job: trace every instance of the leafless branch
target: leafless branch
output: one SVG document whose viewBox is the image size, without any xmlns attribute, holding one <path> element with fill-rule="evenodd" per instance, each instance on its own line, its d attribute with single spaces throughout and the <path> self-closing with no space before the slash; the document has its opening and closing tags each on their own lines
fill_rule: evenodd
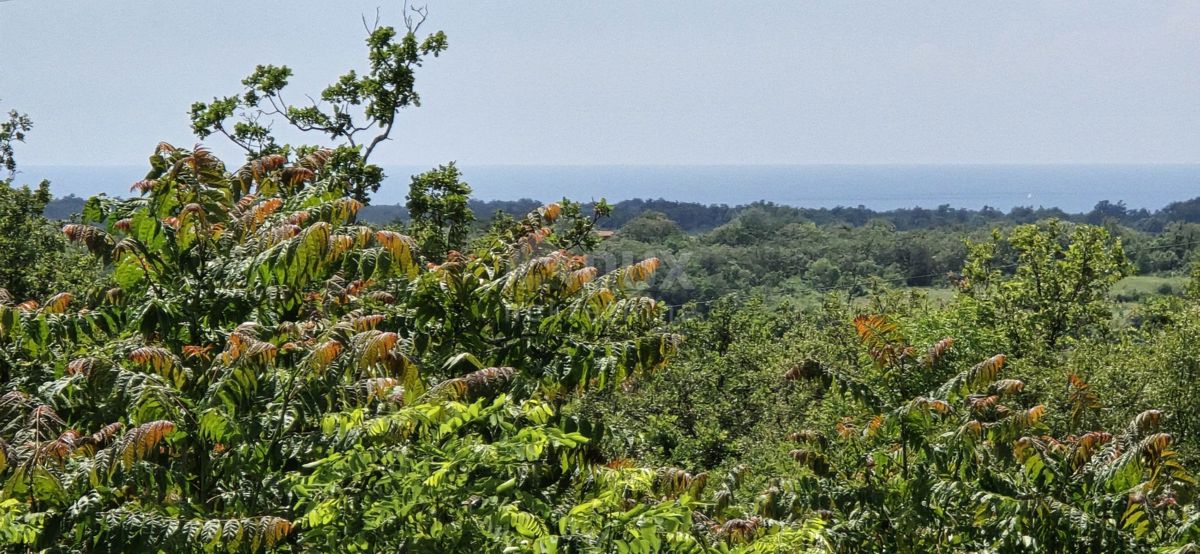
<svg viewBox="0 0 1200 554">
<path fill-rule="evenodd" d="M 418 7 L 410 5 L 408 0 L 405 0 L 403 10 L 403 16 L 406 28 L 409 32 L 414 33 L 418 30 L 428 17 L 428 5 Z"/>
<path fill-rule="evenodd" d="M 246 143 L 236 138 L 225 129 L 223 125 L 217 124 L 216 129 L 236 145 L 247 151 L 248 154 L 253 154 L 254 150 Z"/>
<path fill-rule="evenodd" d="M 380 7 L 377 6 L 376 9 L 374 22 L 372 24 L 368 24 L 366 17 L 366 14 L 362 15 L 362 21 L 364 28 L 369 35 L 374 33 L 379 27 L 380 21 Z"/>
</svg>

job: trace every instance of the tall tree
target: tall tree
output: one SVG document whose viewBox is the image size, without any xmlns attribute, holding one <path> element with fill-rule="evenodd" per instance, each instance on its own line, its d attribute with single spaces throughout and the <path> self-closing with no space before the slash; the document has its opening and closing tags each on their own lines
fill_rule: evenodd
<svg viewBox="0 0 1200 554">
<path fill-rule="evenodd" d="M 425 256 L 434 260 L 443 260 L 448 252 L 464 250 L 474 216 L 468 204 L 471 187 L 460 179 L 461 175 L 455 164 L 451 163 L 413 177 L 407 202 L 407 206 L 411 220 L 410 227 Z"/>
<path fill-rule="evenodd" d="M 1006 237 L 997 232 L 990 241 L 972 245 L 960 285 L 968 297 L 979 302 L 978 306 L 995 316 L 987 318 L 1004 327 L 1017 349 L 1057 347 L 1064 337 L 1099 331 L 1111 315 L 1111 306 L 1107 294 L 1110 287 L 1132 271 L 1120 239 L 1112 237 L 1106 229 L 1092 225 L 1068 223 L 1052 219 L 1043 223 L 1017 226 Z"/>
<path fill-rule="evenodd" d="M 302 154 L 311 153 L 316 147 L 280 144 L 272 133 L 271 121 L 280 120 L 298 131 L 319 134 L 340 145 L 333 149 L 329 162 L 338 179 L 355 200 L 367 204 L 371 193 L 377 191 L 384 178 L 383 169 L 369 161 L 378 146 L 391 137 L 401 110 L 420 106 L 420 96 L 416 89 L 416 71 L 428 56 L 438 57 L 448 46 L 446 35 L 440 31 L 419 38 L 418 33 L 427 16 L 426 8 L 409 7 L 405 4 L 405 30 L 401 32 L 390 26 L 368 25 L 368 69 L 363 75 L 351 69 L 328 86 L 308 104 L 290 104 L 283 96 L 293 72 L 288 66 L 260 65 L 242 83 L 246 88 L 242 93 L 193 104 L 190 112 L 194 132 L 202 139 L 214 134 L 221 134 L 246 151 L 248 161 L 272 154 L 285 154 L 294 150 Z"/>
</svg>

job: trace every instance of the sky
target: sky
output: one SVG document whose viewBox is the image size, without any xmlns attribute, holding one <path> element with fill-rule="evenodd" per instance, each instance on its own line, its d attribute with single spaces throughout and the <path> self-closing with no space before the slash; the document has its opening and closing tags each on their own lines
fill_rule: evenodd
<svg viewBox="0 0 1200 554">
<path fill-rule="evenodd" d="M 402 114 L 395 134 L 373 160 L 386 164 L 430 165 L 451 160 L 466 164 L 767 164 L 1200 163 L 1200 1 L 1078 2 L 913 2 L 547 1 L 453 2 L 432 0 L 425 29 L 446 31 L 451 48 L 419 71 L 417 83 L 424 105 Z M 346 70 L 365 65 L 363 14 L 399 26 L 403 4 L 397 1 L 263 0 L 176 2 L 141 0 L 0 0 L 0 109 L 26 111 L 37 126 L 17 153 L 20 163 L 35 165 L 140 165 L 158 141 L 192 145 L 186 112 L 192 102 L 241 91 L 240 79 L 261 63 L 293 67 L 292 97 L 313 94 Z M 220 154 L 235 157 L 235 150 L 214 138 L 207 142 Z"/>
</svg>

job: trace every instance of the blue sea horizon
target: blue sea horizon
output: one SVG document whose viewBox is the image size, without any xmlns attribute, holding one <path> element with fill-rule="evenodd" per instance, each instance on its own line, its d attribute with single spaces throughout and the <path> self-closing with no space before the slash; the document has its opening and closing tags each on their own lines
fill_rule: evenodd
<svg viewBox="0 0 1200 554">
<path fill-rule="evenodd" d="M 587 166 L 479 165 L 459 164 L 465 179 L 474 188 L 474 197 L 483 200 L 513 200 L 522 198 L 549 201 L 565 197 L 581 201 L 605 198 L 612 202 L 635 198 L 653 198 L 709 204 L 740 205 L 762 200 L 787 205 L 813 208 L 862 205 L 877 210 L 948 205 L 958 208 L 990 207 L 1007 211 L 1017 206 L 1055 207 L 1074 213 L 1090 211 L 1098 201 L 1124 202 L 1129 208 L 1159 209 L 1170 203 L 1200 196 L 1200 164 L 1022 165 L 982 164 L 956 165 L 603 165 Z M 146 166 L 24 166 L 16 182 L 31 183 L 49 178 L 54 196 L 129 195 L 129 186 L 145 174 Z M 409 165 L 384 166 L 388 179 L 371 201 L 375 204 L 404 203 L 410 176 L 429 168 Z"/>
</svg>

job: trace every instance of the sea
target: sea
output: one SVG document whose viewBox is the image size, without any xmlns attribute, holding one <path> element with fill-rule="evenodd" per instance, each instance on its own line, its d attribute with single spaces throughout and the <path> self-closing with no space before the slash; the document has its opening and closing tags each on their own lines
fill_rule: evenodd
<svg viewBox="0 0 1200 554">
<path fill-rule="evenodd" d="M 1090 211 L 1099 201 L 1122 202 L 1129 208 L 1159 209 L 1167 204 L 1200 196 L 1200 164 L 1112 165 L 615 165 L 572 166 L 479 165 L 459 164 L 464 179 L 473 187 L 474 197 L 484 200 L 512 200 L 524 198 L 546 201 L 568 198 L 581 201 L 606 199 L 611 202 L 637 198 L 734 205 L 765 201 L 801 207 L 863 206 L 878 210 L 918 207 L 935 208 L 942 205 L 977 209 L 986 206 L 1006 211 L 1019 206 L 1058 208 L 1074 213 Z M 54 196 L 130 195 L 130 185 L 145 175 L 146 166 L 24 166 L 17 182 L 30 182 L 49 178 Z M 413 166 L 386 166 L 387 180 L 371 201 L 375 204 L 404 203 L 410 177 L 429 168 Z"/>
</svg>

